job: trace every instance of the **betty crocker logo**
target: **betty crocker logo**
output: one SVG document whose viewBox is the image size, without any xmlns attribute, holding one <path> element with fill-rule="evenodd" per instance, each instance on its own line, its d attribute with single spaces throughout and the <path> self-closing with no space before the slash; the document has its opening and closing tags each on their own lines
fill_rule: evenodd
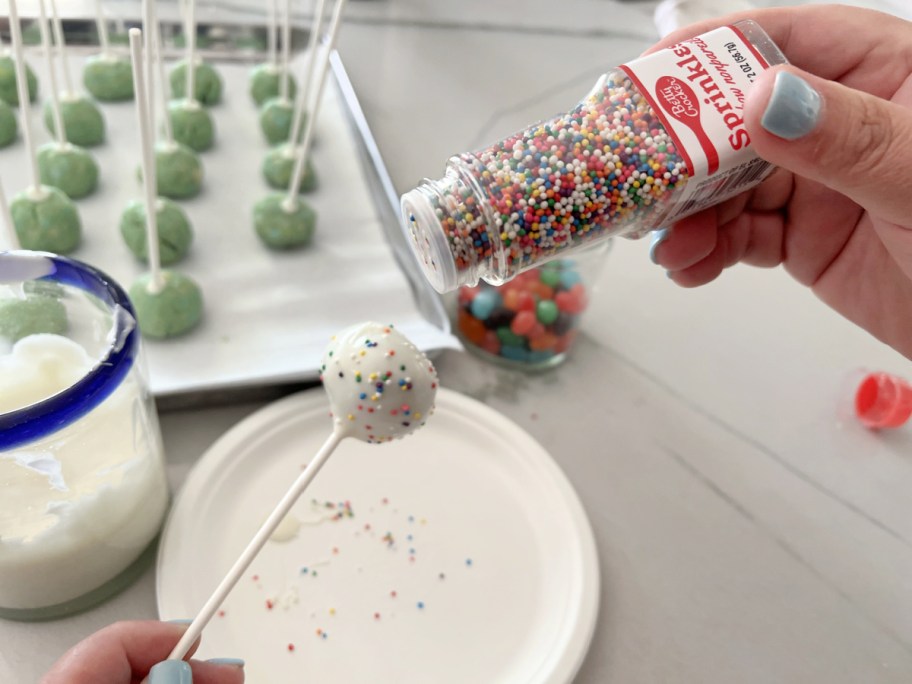
<svg viewBox="0 0 912 684">
<path fill-rule="evenodd" d="M 708 164 L 707 172 L 711 176 L 719 167 L 719 155 L 706 132 L 702 127 L 700 113 L 700 103 L 694 91 L 688 84 L 673 76 L 661 76 L 656 83 L 656 100 L 668 114 L 691 129 L 699 142 L 706 156 Z"/>
</svg>

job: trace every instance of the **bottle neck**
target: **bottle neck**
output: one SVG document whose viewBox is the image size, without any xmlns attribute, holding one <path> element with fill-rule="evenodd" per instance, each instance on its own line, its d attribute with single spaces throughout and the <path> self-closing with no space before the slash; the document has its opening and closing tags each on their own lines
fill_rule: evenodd
<svg viewBox="0 0 912 684">
<path fill-rule="evenodd" d="M 503 251 L 496 225 L 491 216 L 484 193 L 474 177 L 470 159 L 455 157 L 448 162 L 445 176 L 437 180 L 427 179 L 416 188 L 403 196 L 401 205 L 411 246 L 428 279 L 437 291 L 443 293 L 454 290 L 463 285 L 476 285 L 481 277 L 490 282 L 503 281 Z"/>
</svg>

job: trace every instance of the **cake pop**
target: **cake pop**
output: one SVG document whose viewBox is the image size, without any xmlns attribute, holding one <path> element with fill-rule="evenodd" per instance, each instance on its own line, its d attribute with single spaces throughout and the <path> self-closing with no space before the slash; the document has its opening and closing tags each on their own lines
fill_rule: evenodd
<svg viewBox="0 0 912 684">
<path fill-rule="evenodd" d="M 105 124 L 103 116 L 97 105 L 89 98 L 76 92 L 73 86 L 72 75 L 68 61 L 67 52 L 62 26 L 56 4 L 56 0 L 50 0 L 53 20 L 55 40 L 63 68 L 65 89 L 60 95 L 60 104 L 66 140 L 74 144 L 87 147 L 101 144 L 105 138 Z M 54 135 L 56 124 L 52 104 L 47 102 L 44 109 L 44 121 L 47 128 Z"/>
<path fill-rule="evenodd" d="M 186 0 L 185 11 L 186 9 L 185 37 L 188 48 L 185 58 L 179 62 L 171 72 L 170 79 L 172 92 L 176 98 L 183 98 L 196 101 L 206 106 L 216 105 L 221 100 L 222 86 L 222 81 L 214 67 L 198 58 L 195 48 L 196 39 L 195 0 Z M 190 64 L 194 64 L 193 70 L 186 67 Z"/>
<path fill-rule="evenodd" d="M 0 148 L 8 146 L 16 139 L 18 131 L 18 125 L 12 107 L 4 101 L 0 100 Z"/>
<path fill-rule="evenodd" d="M 267 30 L 268 50 L 269 58 L 267 62 L 256 66 L 251 72 L 250 79 L 250 94 L 257 106 L 262 106 L 266 101 L 279 95 L 281 88 L 281 81 L 287 73 L 287 63 L 284 68 L 280 66 L 277 57 L 276 41 L 277 27 L 277 0 L 271 0 L 270 4 L 269 25 Z M 289 89 L 288 96 L 293 99 L 296 91 L 296 85 L 293 78 L 289 77 L 288 87 Z"/>
<path fill-rule="evenodd" d="M 160 261 L 162 265 L 169 265 L 180 261 L 186 254 L 193 239 L 193 232 L 188 218 L 179 205 L 168 199 L 159 197 L 156 203 L 156 222 L 159 238 Z M 148 263 L 148 238 L 146 229 L 147 221 L 145 203 L 133 200 L 121 215 L 120 230 L 123 238 L 128 247 L 139 260 Z"/>
<path fill-rule="evenodd" d="M 182 69 L 180 72 L 187 82 L 180 88 L 176 87 L 176 83 L 183 83 L 182 79 L 175 79 L 176 70 L 172 71 L 170 79 L 172 95 L 183 98 L 169 102 L 169 117 L 174 139 L 199 153 L 210 148 L 214 141 L 215 130 L 212 117 L 195 96 L 183 97 L 184 93 L 195 93 L 199 91 L 194 85 L 199 69 Z M 184 62 L 195 63 L 195 36 L 196 32 L 195 13 L 195 3 L 191 0 L 187 7 L 187 14 L 185 27 L 187 56 Z"/>
<path fill-rule="evenodd" d="M 168 659 L 183 659 L 242 575 L 344 438 L 354 438 L 371 444 L 384 443 L 408 435 L 422 427 L 434 410 L 438 383 L 435 369 L 426 356 L 406 338 L 392 327 L 374 323 L 363 323 L 345 330 L 334 337 L 324 357 L 321 376 L 330 401 L 333 424 L 331 435 L 295 480 L 207 600 L 169 655 Z"/>
<path fill-rule="evenodd" d="M 158 21 L 153 3 L 149 3 L 149 19 L 148 34 L 152 55 L 147 55 L 154 67 L 155 74 L 147 72 L 149 93 L 150 119 L 154 121 L 154 111 L 157 100 L 155 90 L 155 79 L 157 75 L 162 91 L 161 101 L 162 105 L 164 140 L 156 143 L 154 152 L 158 194 L 173 199 L 183 199 L 195 196 L 200 192 L 203 176 L 203 168 L 197 154 L 188 146 L 175 140 L 172 127 L 167 94 L 168 82 L 165 76 L 163 64 L 163 50 Z"/>
<path fill-rule="evenodd" d="M 301 127 L 309 118 L 306 108 L 311 96 L 311 88 L 318 61 L 317 49 L 322 26 L 325 0 L 317 0 L 314 23 L 311 29 L 306 70 L 304 75 L 302 91 L 295 104 L 294 118 L 288 135 L 285 142 L 268 150 L 262 166 L 263 175 L 270 186 L 279 189 L 288 189 L 294 169 L 297 148 L 296 144 L 301 134 Z M 300 192 L 310 192 L 317 188 L 317 173 L 311 161 L 308 157 L 299 189 Z M 293 136 L 295 144 L 289 142 Z M 315 111 L 312 116 L 316 116 Z"/>
<path fill-rule="evenodd" d="M 284 7 L 282 42 L 282 61 L 279 96 L 267 100 L 261 108 L 259 119 L 261 129 L 271 146 L 289 138 L 294 112 L 294 106 L 291 98 L 290 89 L 289 59 L 290 53 L 290 0 L 285 0 Z"/>
<path fill-rule="evenodd" d="M 16 69 L 14 57 L 0 42 L 0 100 L 13 108 L 18 106 L 19 102 L 16 81 Z M 38 83 L 37 78 L 29 65 L 25 63 L 25 71 L 30 101 L 34 103 L 38 93 Z"/>
<path fill-rule="evenodd" d="M 101 4 L 101 0 L 95 0 L 96 23 L 101 49 L 101 54 L 90 57 L 87 61 L 83 72 L 83 83 L 87 90 L 97 99 L 103 101 L 121 101 L 133 99 L 133 92 L 132 72 L 129 60 L 125 59 L 111 51 L 109 41 L 106 22 L 103 15 Z"/>
<path fill-rule="evenodd" d="M 301 185 L 313 135 L 315 118 L 311 116 L 308 120 L 301 147 L 296 150 L 295 164 L 287 195 L 273 194 L 257 202 L 254 208 L 254 227 L 257 234 L 264 243 L 271 248 L 286 249 L 304 246 L 309 243 L 315 230 L 316 214 L 307 204 L 298 198 L 298 189 Z M 314 109 L 318 110 L 328 67 L 328 60 L 337 40 L 342 14 L 347 0 L 337 0 L 331 20 L 325 55 L 325 62 L 320 72 Z"/>
<path fill-rule="evenodd" d="M 11 36 L 16 57 L 15 63 L 17 70 L 16 84 L 19 92 L 20 119 L 33 182 L 25 190 L 14 197 L 9 211 L 18 241 L 22 248 L 39 251 L 48 251 L 63 254 L 69 253 L 79 245 L 81 238 L 81 223 L 75 205 L 65 194 L 53 187 L 41 184 L 39 169 L 30 120 L 30 105 L 22 55 L 23 47 L 16 0 L 10 0 L 9 4 Z"/>
<path fill-rule="evenodd" d="M 186 333 L 197 325 L 201 319 L 203 305 L 201 291 L 194 281 L 186 275 L 161 269 L 161 242 L 158 230 L 158 211 L 143 211 L 146 218 L 147 253 L 150 271 L 136 279 L 128 291 L 135 309 L 137 321 L 143 335 L 152 338 L 172 337 Z M 143 67 L 142 31 L 134 28 L 129 31 L 130 48 L 133 62 L 134 87 L 142 151 L 143 177 L 145 193 L 145 207 L 157 207 L 156 186 L 156 175 L 153 170 L 153 149 L 149 107 Z M 144 0 L 145 17 L 149 17 L 149 0 Z"/>
<path fill-rule="evenodd" d="M 93 156 L 86 150 L 67 141 L 63 133 L 65 125 L 62 125 L 63 117 L 58 95 L 56 75 L 56 66 L 50 49 L 44 0 L 39 0 L 40 16 L 39 26 L 43 51 L 47 60 L 51 97 L 51 105 L 54 118 L 57 140 L 44 144 L 38 149 L 37 158 L 41 182 L 59 189 L 72 199 L 84 197 L 92 193 L 96 189 L 99 171 L 98 166 Z"/>
</svg>

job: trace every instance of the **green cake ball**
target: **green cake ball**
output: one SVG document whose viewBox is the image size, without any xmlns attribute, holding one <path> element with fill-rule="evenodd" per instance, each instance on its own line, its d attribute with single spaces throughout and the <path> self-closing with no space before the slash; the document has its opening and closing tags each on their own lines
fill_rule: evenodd
<svg viewBox="0 0 912 684">
<path fill-rule="evenodd" d="M 316 212 L 303 201 L 298 201 L 292 211 L 286 211 L 283 204 L 288 197 L 284 194 L 272 194 L 256 203 L 254 209 L 254 227 L 259 238 L 269 247 L 275 249 L 291 249 L 307 245 L 311 240 L 315 229 L 316 219 Z"/>
<path fill-rule="evenodd" d="M 37 156 L 40 178 L 42 183 L 59 189 L 72 199 L 82 198 L 92 193 L 97 187 L 99 169 L 94 157 L 83 148 L 67 143 L 61 145 L 55 142 L 43 144 L 38 150 Z"/>
<path fill-rule="evenodd" d="M 11 55 L 2 55 L 0 58 L 0 100 L 13 107 L 18 107 L 19 101 L 16 80 L 16 74 L 15 63 Z M 34 102 L 37 96 L 38 90 L 38 83 L 35 75 L 31 68 L 26 63 L 26 77 L 30 101 Z"/>
<path fill-rule="evenodd" d="M 0 148 L 10 145 L 17 138 L 18 126 L 17 121 L 12 107 L 0 99 Z"/>
<path fill-rule="evenodd" d="M 86 88 L 92 96 L 101 101 L 112 102 L 131 100 L 134 95 L 131 61 L 111 54 L 103 54 L 88 58 L 83 74 L 83 81 Z"/>
<path fill-rule="evenodd" d="M 201 190 L 203 175 L 203 167 L 196 153 L 190 147 L 178 142 L 173 143 L 161 142 L 156 145 L 155 154 L 157 189 L 160 195 L 173 199 L 184 199 L 196 196 Z"/>
<path fill-rule="evenodd" d="M 195 95 L 194 99 L 206 106 L 216 105 L 221 99 L 222 83 L 220 76 L 212 66 L 204 62 L 198 62 L 196 66 L 194 86 Z M 172 93 L 173 98 L 184 98 L 186 89 L 186 60 L 181 60 L 171 72 L 169 77 Z"/>
<path fill-rule="evenodd" d="M 105 123 L 101 112 L 97 105 L 89 98 L 77 95 L 63 95 L 60 100 L 61 112 L 63 120 L 66 140 L 71 143 L 85 147 L 89 147 L 101 144 L 105 138 Z M 47 101 L 44 108 L 44 121 L 47 128 L 52 134 L 56 135 L 52 103 Z"/>
<path fill-rule="evenodd" d="M 29 335 L 42 333 L 61 334 L 67 330 L 68 324 L 66 309 L 63 303 L 56 298 L 42 295 L 29 295 L 24 298 L 14 298 L 0 299 L 0 336 L 15 342 Z"/>
<path fill-rule="evenodd" d="M 273 148 L 266 154 L 262 167 L 263 174 L 268 184 L 274 188 L 287 190 L 291 181 L 295 164 L 295 159 L 292 155 L 291 148 L 287 143 Z M 303 193 L 310 192 L 317 188 L 318 182 L 316 171 L 310 159 L 305 162 L 305 169 L 298 190 Z"/>
<path fill-rule="evenodd" d="M 189 220 L 183 210 L 175 202 L 159 197 L 156 210 L 160 260 L 162 265 L 174 264 L 185 256 L 193 239 L 193 233 Z M 126 208 L 120 220 L 120 230 L 126 244 L 136 257 L 143 262 L 148 262 L 148 243 L 146 225 L 146 211 L 144 202 L 133 201 Z"/>
<path fill-rule="evenodd" d="M 207 150 L 213 145 L 215 134 L 214 123 L 208 111 L 196 102 L 185 100 L 170 101 L 168 108 L 174 139 L 195 151 L 200 152 Z"/>
<path fill-rule="evenodd" d="M 259 118 L 261 130 L 270 144 L 274 145 L 288 140 L 290 136 L 290 131 L 293 121 L 294 112 L 293 103 L 289 100 L 284 100 L 280 98 L 272 98 L 261 107 Z"/>
<path fill-rule="evenodd" d="M 14 197 L 10 209 L 17 236 L 23 249 L 67 254 L 75 250 L 81 240 L 81 223 L 74 203 L 59 189 L 43 185 L 38 190 L 30 188 Z"/>
<path fill-rule="evenodd" d="M 151 291 L 151 274 L 145 274 L 137 279 L 129 290 L 129 296 L 134 306 L 141 334 L 147 337 L 160 339 L 177 336 L 188 332 L 198 324 L 202 316 L 203 301 L 200 289 L 192 279 L 179 273 L 165 270 L 161 273 L 165 286 L 158 292 Z"/>
<path fill-rule="evenodd" d="M 250 82 L 250 94 L 258 107 L 263 105 L 267 100 L 278 97 L 281 91 L 281 82 L 283 71 L 279 66 L 269 63 L 259 65 L 251 71 Z M 288 98 L 294 100 L 297 88 L 294 78 L 289 74 L 288 93 Z"/>
</svg>

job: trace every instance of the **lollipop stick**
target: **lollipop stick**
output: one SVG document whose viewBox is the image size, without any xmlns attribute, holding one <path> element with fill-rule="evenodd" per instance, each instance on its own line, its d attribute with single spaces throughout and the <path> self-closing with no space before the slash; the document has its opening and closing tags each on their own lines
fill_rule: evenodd
<svg viewBox="0 0 912 684">
<path fill-rule="evenodd" d="M 55 40 L 63 69 L 64 81 L 67 95 L 76 96 L 76 91 L 73 86 L 72 75 L 69 64 L 68 59 L 62 24 L 57 8 L 56 0 L 50 0 L 54 29 Z"/>
<path fill-rule="evenodd" d="M 316 5 L 313 26 L 312 24 L 308 44 L 308 54 L 306 71 L 298 98 L 290 131 L 290 145 L 288 149 L 290 155 L 297 142 L 302 120 L 310 97 L 312 80 L 317 60 L 317 48 L 323 23 L 325 0 L 317 0 Z"/>
<path fill-rule="evenodd" d="M 143 53 L 144 79 L 146 91 L 148 118 L 154 151 L 155 123 L 155 90 L 155 85 L 153 56 L 155 52 L 154 45 L 155 33 L 153 29 L 153 0 L 142 0 L 143 34 Z"/>
<path fill-rule="evenodd" d="M 20 122 L 27 151 L 29 156 L 32 173 L 32 181 L 31 192 L 38 194 L 42 193 L 36 154 L 31 126 L 30 104 L 23 51 L 23 44 L 16 0 L 10 0 L 9 5 L 11 38 L 15 55 L 15 64 L 17 88 L 20 110 Z"/>
<path fill-rule="evenodd" d="M 3 187 L 1 179 L 0 181 L 0 220 L 3 221 L 4 227 L 0 234 L 1 239 L 0 242 L 0 251 L 7 250 L 15 250 L 20 248 L 9 207 Z"/>
<path fill-rule="evenodd" d="M 39 0 L 40 21 L 39 25 L 42 47 L 48 66 L 53 117 L 58 144 L 62 147 L 67 141 L 60 104 L 56 73 L 56 64 L 52 53 L 48 31 L 48 25 L 45 4 L 44 0 Z"/>
<path fill-rule="evenodd" d="M 186 5 L 186 61 L 187 65 L 186 80 L 186 97 L 189 103 L 195 101 L 195 65 L 196 33 L 195 10 L 195 0 L 189 0 Z"/>
<path fill-rule="evenodd" d="M 276 39 L 277 41 L 277 0 L 271 0 L 270 5 L 269 22 L 268 37 L 267 35 L 268 44 L 269 64 L 274 67 L 278 67 Z"/>
<path fill-rule="evenodd" d="M 153 42 L 155 50 L 153 59 L 157 69 L 157 74 L 162 90 L 162 96 L 161 98 L 165 139 L 169 147 L 173 147 L 174 144 L 173 133 L 168 107 L 168 101 L 170 98 L 169 86 L 164 67 L 164 52 L 160 32 L 160 25 L 158 20 L 154 2 L 150 2 L 152 17 L 152 24 L 150 29 L 153 33 Z"/>
<path fill-rule="evenodd" d="M 285 0 L 284 7 L 282 43 L 282 67 L 280 87 L 280 94 L 282 102 L 287 102 L 289 93 L 289 69 L 291 36 L 290 27 L 291 4 L 290 0 Z"/>
<path fill-rule="evenodd" d="M 148 247 L 148 253 L 151 276 L 149 288 L 151 292 L 160 292 L 164 284 L 162 279 L 157 228 L 157 191 L 146 88 L 144 73 L 143 51 L 141 43 L 142 31 L 133 27 L 129 32 L 129 37 L 136 104 L 142 151 L 142 165 L 146 204 L 146 220 Z"/>
<path fill-rule="evenodd" d="M 325 463 L 344 437 L 334 431 L 287 491 L 201 609 L 178 643 L 171 652 L 168 659 L 182 659 L 223 602 L 231 590 L 254 559 L 260 550 Z"/>
<path fill-rule="evenodd" d="M 102 8 L 101 0 L 95 0 L 96 22 L 100 45 L 102 50 L 102 55 L 106 56 L 110 54 L 110 46 L 106 20 L 104 18 Z"/>
<path fill-rule="evenodd" d="M 297 155 L 288 195 L 282 205 L 286 211 L 291 212 L 297 207 L 297 194 L 303 175 L 315 128 L 315 124 L 321 101 L 329 66 L 330 56 L 335 47 L 341 23 L 341 19 L 347 0 L 337 0 L 330 23 L 329 34 L 324 51 L 324 56 L 320 66 L 314 102 L 311 114 L 308 119 L 300 150 Z"/>
</svg>

